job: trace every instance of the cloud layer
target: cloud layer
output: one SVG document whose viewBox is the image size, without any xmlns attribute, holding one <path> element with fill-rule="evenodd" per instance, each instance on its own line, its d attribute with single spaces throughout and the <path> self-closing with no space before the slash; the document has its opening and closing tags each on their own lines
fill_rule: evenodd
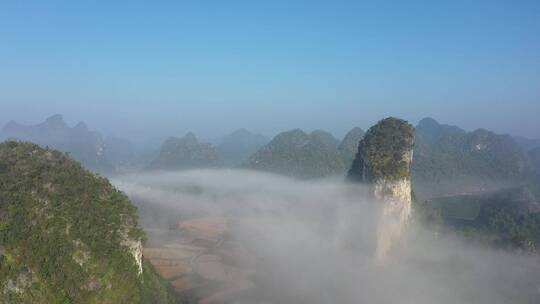
<svg viewBox="0 0 540 304">
<path fill-rule="evenodd" d="M 173 226 L 178 220 L 208 215 L 219 215 L 234 219 L 236 224 L 230 235 L 251 250 L 256 257 L 256 286 L 249 295 L 238 299 L 235 303 L 480 303 L 536 303 L 540 297 L 540 265 L 536 257 L 495 250 L 464 242 L 451 236 L 440 236 L 413 222 L 400 243 L 383 265 L 374 262 L 374 240 L 377 233 L 375 228 L 379 217 L 377 203 L 370 200 L 368 190 L 356 185 L 345 184 L 341 179 L 305 182 L 272 175 L 240 170 L 201 170 L 197 171 L 151 173 L 121 176 L 113 181 L 116 186 L 127 193 L 139 207 L 143 226 L 150 228 L 167 228 Z"/>
</svg>

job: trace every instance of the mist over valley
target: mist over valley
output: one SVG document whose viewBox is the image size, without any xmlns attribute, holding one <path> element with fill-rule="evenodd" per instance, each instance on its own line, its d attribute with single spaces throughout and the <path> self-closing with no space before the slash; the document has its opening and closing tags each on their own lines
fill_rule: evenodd
<svg viewBox="0 0 540 304">
<path fill-rule="evenodd" d="M 0 2 L 0 304 L 352 304 L 363 303 L 458 304 L 539 304 L 540 296 L 540 1 L 224 1 L 26 1 Z"/>
</svg>

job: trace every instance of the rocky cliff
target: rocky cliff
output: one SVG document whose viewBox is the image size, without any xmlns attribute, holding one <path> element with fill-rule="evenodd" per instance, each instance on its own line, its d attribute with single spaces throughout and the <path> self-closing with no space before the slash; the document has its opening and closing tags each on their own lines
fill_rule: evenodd
<svg viewBox="0 0 540 304">
<path fill-rule="evenodd" d="M 377 230 L 376 257 L 381 258 L 387 255 L 393 244 L 402 232 L 410 216 L 412 200 L 411 195 L 411 168 L 413 152 L 414 134 L 414 128 L 404 120 L 390 117 L 382 120 L 368 130 L 364 137 L 359 143 L 358 152 L 348 175 L 350 180 L 362 183 L 369 187 L 373 194 L 373 198 L 381 207 L 381 217 Z"/>
</svg>

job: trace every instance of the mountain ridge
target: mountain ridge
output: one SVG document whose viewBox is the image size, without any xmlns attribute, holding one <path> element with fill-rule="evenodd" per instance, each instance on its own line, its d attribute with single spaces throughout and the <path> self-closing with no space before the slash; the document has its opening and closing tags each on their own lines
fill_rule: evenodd
<svg viewBox="0 0 540 304">
<path fill-rule="evenodd" d="M 12 121 L 8 122 L 0 132 L 0 140 L 12 139 L 24 141 L 30 141 L 43 146 L 47 146 L 68 153 L 81 162 L 88 168 L 94 171 L 102 173 L 109 173 L 114 172 L 114 168 L 107 158 L 106 148 L 103 139 L 99 133 L 94 131 L 90 131 L 84 122 L 80 122 L 72 128 L 67 125 L 61 114 L 56 114 L 49 117 L 43 122 L 33 125 L 25 125 Z"/>
<path fill-rule="evenodd" d="M 467 132 L 457 127 L 441 124 L 432 119 L 421 120 L 416 130 L 416 135 L 413 166 L 413 179 L 417 193 L 422 197 L 431 197 L 451 194 L 457 191 L 474 192 L 494 190 L 499 187 L 510 186 L 515 182 L 520 183 L 527 179 L 530 174 L 530 161 L 524 150 L 511 136 L 498 134 L 484 129 L 479 129 Z"/>
<path fill-rule="evenodd" d="M 200 143 L 197 138 L 192 132 L 188 132 L 184 137 L 180 138 L 174 137 L 170 137 L 163 142 L 159 155 L 147 166 L 147 170 L 179 170 L 222 167 L 223 164 L 216 150 L 211 144 L 205 143 Z"/>
</svg>

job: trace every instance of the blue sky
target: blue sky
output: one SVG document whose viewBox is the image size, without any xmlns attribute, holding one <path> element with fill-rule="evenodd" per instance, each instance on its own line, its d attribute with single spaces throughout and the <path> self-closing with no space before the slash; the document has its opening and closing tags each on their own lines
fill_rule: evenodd
<svg viewBox="0 0 540 304">
<path fill-rule="evenodd" d="M 72 124 L 82 119 L 95 129 L 133 138 L 179 135 L 191 130 L 209 139 L 242 126 L 269 135 L 282 130 L 296 128 L 329 130 L 339 136 L 354 126 L 366 128 L 386 115 L 398 116 L 415 123 L 425 115 L 469 129 L 481 127 L 501 132 L 540 138 L 540 1 L 203 1 L 0 1 L 0 125 L 12 119 L 28 123 L 38 122 L 55 113 L 60 113 Z"/>
</svg>

